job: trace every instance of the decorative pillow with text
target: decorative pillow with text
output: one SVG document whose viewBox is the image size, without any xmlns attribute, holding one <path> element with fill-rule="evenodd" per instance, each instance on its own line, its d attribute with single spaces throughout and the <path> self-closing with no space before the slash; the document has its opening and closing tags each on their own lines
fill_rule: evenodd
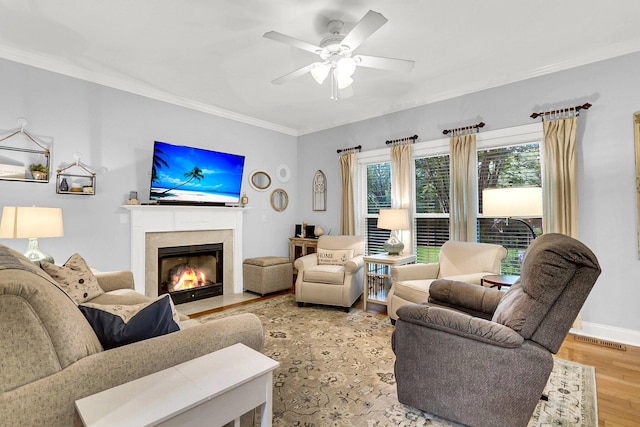
<svg viewBox="0 0 640 427">
<path fill-rule="evenodd" d="M 343 265 L 353 257 L 354 253 L 354 249 L 336 250 L 331 250 L 318 248 L 317 253 L 317 260 L 319 265 Z"/>
<path fill-rule="evenodd" d="M 169 294 L 165 294 L 152 301 L 147 303 L 131 305 L 106 305 L 91 303 L 80 304 L 79 308 L 91 325 L 102 345 L 106 349 L 112 348 L 163 335 L 180 330 L 179 317 Z"/>
<path fill-rule="evenodd" d="M 104 290 L 100 286 L 97 279 L 85 261 L 80 255 L 76 253 L 67 260 L 63 266 L 52 264 L 44 261 L 40 263 L 41 268 L 55 280 L 59 288 L 65 292 L 68 296 L 78 304 L 85 302 L 103 294 Z"/>
</svg>

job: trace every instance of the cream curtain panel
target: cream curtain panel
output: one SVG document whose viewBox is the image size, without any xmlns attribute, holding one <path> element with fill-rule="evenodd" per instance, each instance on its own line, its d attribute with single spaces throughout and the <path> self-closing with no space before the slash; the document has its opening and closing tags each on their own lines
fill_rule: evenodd
<svg viewBox="0 0 640 427">
<path fill-rule="evenodd" d="M 413 224 L 412 213 L 413 213 L 411 191 L 412 187 L 411 162 L 411 146 L 408 142 L 392 146 L 390 151 L 391 179 L 391 198 L 392 208 L 397 209 L 407 209 L 409 214 L 409 223 Z M 398 236 L 405 246 L 404 253 L 413 253 L 412 235 L 411 230 L 403 230 L 398 233 Z"/>
<path fill-rule="evenodd" d="M 559 233 L 578 238 L 577 165 L 577 143 L 576 138 L 577 118 L 574 114 L 574 117 L 555 120 L 543 121 L 543 130 L 544 138 L 543 147 L 544 157 L 543 186 L 543 229 L 545 233 Z M 582 329 L 581 314 L 580 313 L 572 325 L 573 329 Z"/>
<path fill-rule="evenodd" d="M 341 208 L 341 235 L 356 235 L 355 207 L 354 203 L 355 183 L 357 164 L 356 152 L 350 152 L 340 156 L 341 180 L 342 187 Z"/>
<path fill-rule="evenodd" d="M 578 238 L 577 163 L 577 144 L 576 139 L 577 117 L 568 118 L 543 122 L 544 141 L 543 146 L 544 157 L 543 188 L 543 229 L 545 233 L 559 233 Z"/>
<path fill-rule="evenodd" d="M 450 216 L 450 240 L 475 242 L 477 238 L 476 227 L 477 214 L 476 167 L 475 157 L 476 153 L 476 134 L 470 134 L 450 136 Z"/>
</svg>

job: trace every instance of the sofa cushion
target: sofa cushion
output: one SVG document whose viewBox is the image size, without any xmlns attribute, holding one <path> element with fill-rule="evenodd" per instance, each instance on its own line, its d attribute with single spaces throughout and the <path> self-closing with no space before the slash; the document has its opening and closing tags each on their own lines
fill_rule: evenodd
<svg viewBox="0 0 640 427">
<path fill-rule="evenodd" d="M 55 281 L 60 289 L 64 291 L 68 296 L 78 304 L 88 301 L 104 293 L 103 289 L 100 287 L 96 278 L 84 259 L 80 255 L 76 253 L 67 260 L 63 266 L 58 266 L 44 261 L 40 263 L 41 268 L 51 276 Z"/>
<path fill-rule="evenodd" d="M 318 248 L 317 253 L 318 265 L 343 265 L 354 256 L 354 249 L 343 249 L 339 250 L 333 249 L 326 249 Z"/>
<path fill-rule="evenodd" d="M 104 305 L 129 305 L 149 303 L 155 300 L 157 298 L 150 297 L 139 293 L 131 289 L 118 289 L 116 290 L 108 291 L 86 302 L 86 303 L 90 303 Z"/>
<path fill-rule="evenodd" d="M 345 270 L 344 266 L 338 265 L 319 265 L 303 271 L 303 276 L 304 282 L 308 282 L 328 284 L 342 285 L 344 284 Z"/>
<path fill-rule="evenodd" d="M 105 349 L 112 348 L 177 331 L 180 329 L 178 314 L 168 294 L 164 294 L 153 301 L 141 304 L 127 305 L 106 305 L 91 303 L 83 303 L 78 306 L 91 325 L 99 339 Z"/>
</svg>

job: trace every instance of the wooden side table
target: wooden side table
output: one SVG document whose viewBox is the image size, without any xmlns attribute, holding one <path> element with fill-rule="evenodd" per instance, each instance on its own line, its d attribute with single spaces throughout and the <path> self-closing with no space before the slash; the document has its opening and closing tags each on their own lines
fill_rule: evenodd
<svg viewBox="0 0 640 427">
<path fill-rule="evenodd" d="M 316 252 L 318 239 L 310 238 L 290 237 L 290 247 L 289 258 L 292 264 L 298 258 Z M 293 266 L 293 275 L 297 274 L 297 270 Z"/>
<path fill-rule="evenodd" d="M 496 287 L 500 289 L 504 286 L 509 287 L 513 285 L 521 277 L 514 275 L 487 275 L 482 278 L 482 282 L 483 286 Z"/>
<path fill-rule="evenodd" d="M 401 265 L 416 263 L 416 255 L 411 255 L 403 254 L 399 255 L 377 254 L 377 255 L 363 256 L 364 262 L 363 310 L 366 311 L 368 302 L 387 305 L 387 298 L 391 285 L 391 267 Z"/>
</svg>

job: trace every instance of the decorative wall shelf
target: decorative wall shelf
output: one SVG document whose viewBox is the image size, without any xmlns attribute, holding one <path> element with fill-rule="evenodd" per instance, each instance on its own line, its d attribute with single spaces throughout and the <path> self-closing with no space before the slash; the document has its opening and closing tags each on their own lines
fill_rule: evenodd
<svg viewBox="0 0 640 427">
<path fill-rule="evenodd" d="M 75 163 L 57 170 L 56 187 L 56 193 L 61 194 L 90 195 L 94 195 L 96 188 L 96 173 L 79 161 L 81 156 L 78 153 L 74 154 Z M 69 170 L 76 168 L 73 173 Z"/>
<path fill-rule="evenodd" d="M 50 151 L 51 145 L 42 141 L 28 133 L 25 129 L 27 121 L 23 118 L 19 118 L 18 121 L 20 128 L 5 136 L 0 139 L 0 144 L 6 144 L 6 141 L 11 140 L 12 145 L 0 145 L 0 179 L 7 180 L 48 183 L 49 181 L 50 159 L 51 155 Z M 40 170 L 30 170 L 33 165 L 38 165 Z"/>
</svg>

